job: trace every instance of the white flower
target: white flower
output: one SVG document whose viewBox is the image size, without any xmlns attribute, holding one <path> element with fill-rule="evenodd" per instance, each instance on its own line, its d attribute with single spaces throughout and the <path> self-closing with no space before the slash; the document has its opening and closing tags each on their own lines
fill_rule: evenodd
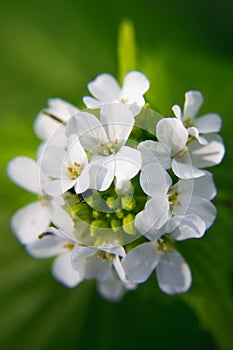
<svg viewBox="0 0 233 350">
<path fill-rule="evenodd" d="M 95 247 L 93 246 L 86 247 L 76 245 L 72 253 L 72 265 L 75 270 L 80 271 L 80 268 L 84 273 L 83 279 L 94 279 L 101 283 L 103 282 L 112 281 L 113 270 L 124 283 L 125 281 L 125 276 L 119 257 L 125 257 L 125 252 L 123 247 L 119 245 L 106 244 L 104 245 Z"/>
<path fill-rule="evenodd" d="M 67 136 L 73 135 L 78 136 L 82 146 L 94 155 L 91 160 L 92 169 L 90 171 L 92 174 L 93 181 L 92 188 L 102 191 L 107 189 L 111 184 L 115 176 L 119 184 L 122 180 L 129 180 L 137 174 L 141 166 L 141 155 L 139 151 L 125 145 L 126 142 L 134 125 L 135 120 L 132 114 L 128 108 L 122 104 L 112 104 L 110 105 L 104 105 L 101 111 L 100 120 L 92 114 L 85 112 L 81 112 L 75 116 L 68 122 L 67 129 Z"/>
<path fill-rule="evenodd" d="M 125 76 L 122 88 L 121 89 L 119 85 L 115 78 L 111 75 L 106 73 L 98 75 L 95 79 L 88 84 L 88 88 L 91 93 L 95 98 L 84 96 L 83 100 L 85 104 L 88 108 L 101 108 L 104 104 L 115 103 L 122 103 L 127 104 L 131 111 L 134 116 L 140 113 L 141 109 L 145 103 L 143 96 L 148 89 L 150 85 L 149 81 L 145 75 L 137 71 L 131 71 Z"/>
<path fill-rule="evenodd" d="M 190 288 L 192 280 L 191 273 L 189 267 L 180 254 L 169 245 L 164 245 L 162 240 L 158 241 L 153 241 L 142 244 L 127 253 L 126 257 L 122 259 L 122 264 L 130 281 L 134 283 L 142 283 L 146 281 L 154 270 L 156 271 L 157 278 L 160 289 L 164 292 L 170 295 L 185 292 Z"/>
<path fill-rule="evenodd" d="M 221 128 L 221 119 L 218 114 L 210 113 L 200 117 L 196 118 L 196 116 L 203 102 L 203 95 L 198 91 L 189 91 L 185 93 L 185 100 L 183 114 L 179 105 L 173 105 L 172 109 L 176 117 L 181 120 L 188 131 L 189 135 L 195 137 L 200 144 L 204 145 L 208 143 L 207 139 L 199 134 L 204 134 L 215 133 L 219 132 Z"/>
<path fill-rule="evenodd" d="M 81 193 L 86 191 L 89 187 L 90 183 L 90 179 L 88 169 L 88 161 L 86 153 L 79 141 L 78 138 L 73 135 L 68 138 L 67 143 L 67 150 L 56 146 L 49 146 L 45 148 L 41 157 L 41 166 L 44 173 L 48 176 L 54 179 L 49 179 L 43 183 L 44 188 L 47 194 L 53 196 L 59 196 L 73 187 L 74 187 L 76 193 Z"/>
<path fill-rule="evenodd" d="M 63 130 L 64 129 L 66 122 L 75 114 L 79 112 L 78 108 L 67 102 L 58 98 L 52 98 L 48 100 L 48 108 L 44 109 L 38 114 L 34 123 L 34 130 L 37 136 L 43 140 L 46 141 L 50 140 L 57 130 L 63 126 Z"/>
<path fill-rule="evenodd" d="M 42 259 L 57 256 L 52 266 L 52 273 L 55 279 L 62 283 L 68 287 L 73 287 L 80 283 L 83 279 L 84 270 L 83 272 L 80 268 L 79 271 L 73 269 L 71 262 L 71 257 L 72 251 L 74 247 L 74 243 L 63 236 L 57 229 L 51 227 L 47 229 L 32 242 L 27 245 L 26 248 L 29 254 L 34 257 Z"/>
<path fill-rule="evenodd" d="M 139 232 L 148 238 L 153 240 L 161 236 L 161 232 L 170 232 L 176 230 L 176 234 L 182 239 L 197 237 L 201 237 L 204 233 L 214 222 L 216 215 L 216 210 L 214 206 L 210 201 L 216 195 L 216 190 L 210 173 L 204 172 L 205 175 L 197 179 L 179 180 L 176 184 L 172 186 L 172 180 L 166 172 L 161 166 L 159 162 L 155 160 L 149 149 L 141 146 L 143 163 L 142 170 L 140 176 L 140 184 L 144 192 L 151 197 L 146 203 L 144 210 L 137 214 L 135 218 L 135 225 Z"/>
<path fill-rule="evenodd" d="M 40 170 L 39 165 L 33 160 L 27 157 L 17 157 L 8 162 L 7 172 L 9 176 L 14 182 L 28 191 L 38 195 L 42 196 L 42 200 L 34 202 L 18 210 L 12 217 L 11 223 L 13 231 L 22 244 L 27 244 L 35 240 L 40 234 L 44 232 L 49 225 L 51 221 L 60 228 L 64 228 L 72 230 L 73 226 L 73 222 L 67 213 L 61 208 L 62 200 L 59 198 L 55 199 L 44 196 L 44 192 L 41 186 L 41 182 L 45 181 L 47 178 Z"/>
<path fill-rule="evenodd" d="M 206 136 L 208 143 L 207 145 L 200 145 L 195 139 L 188 143 L 188 132 L 181 121 L 181 120 L 173 118 L 166 118 L 159 121 L 156 127 L 156 135 L 159 142 L 151 141 L 145 141 L 140 144 L 139 145 L 138 149 L 147 148 L 161 164 L 166 169 L 172 169 L 176 176 L 182 179 L 196 178 L 204 175 L 205 172 L 199 168 L 202 168 L 213 166 L 220 163 L 225 153 L 225 149 L 221 139 L 217 134 L 211 134 Z"/>
</svg>

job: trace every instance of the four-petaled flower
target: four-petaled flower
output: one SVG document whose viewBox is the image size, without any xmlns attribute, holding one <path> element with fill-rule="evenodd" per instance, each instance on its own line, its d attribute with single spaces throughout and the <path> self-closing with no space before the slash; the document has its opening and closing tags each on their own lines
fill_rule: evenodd
<svg viewBox="0 0 233 350">
<path fill-rule="evenodd" d="M 134 116 L 140 113 L 141 110 L 145 103 L 143 96 L 149 88 L 150 83 L 145 75 L 137 71 L 131 71 L 125 76 L 122 88 L 121 89 L 116 79 L 111 75 L 106 73 L 98 75 L 95 79 L 88 84 L 88 88 L 91 93 L 95 98 L 85 96 L 83 100 L 85 104 L 88 108 L 101 108 L 104 104 L 119 103 L 123 103 L 127 105 L 131 111 Z"/>
<path fill-rule="evenodd" d="M 44 181 L 44 186 L 46 193 L 52 196 L 57 196 L 61 195 L 65 192 L 73 187 L 77 194 L 84 192 L 89 188 L 90 184 L 90 179 L 88 169 L 88 161 L 87 156 L 84 150 L 77 137 L 72 136 L 67 139 L 67 151 L 61 148 L 56 146 L 49 146 L 45 148 L 43 154 L 41 154 L 41 166 L 44 173 L 48 176 L 54 178 Z"/>
<path fill-rule="evenodd" d="M 222 140 L 217 134 L 211 134 L 206 136 L 207 144 L 205 145 L 200 145 L 195 139 L 190 141 L 189 140 L 188 130 L 184 126 L 181 120 L 174 118 L 164 118 L 159 121 L 156 126 L 156 136 L 159 141 L 153 141 L 149 140 L 141 143 L 141 147 L 147 148 L 154 154 L 154 158 L 158 160 L 165 169 L 172 169 L 174 173 L 178 178 L 185 179 L 196 178 L 205 175 L 205 171 L 201 169 L 219 164 L 224 156 L 225 150 Z"/>
<path fill-rule="evenodd" d="M 219 115 L 215 113 L 210 113 L 203 116 L 197 117 L 196 116 L 203 102 L 203 96 L 200 91 L 193 90 L 195 91 L 189 91 L 185 93 L 185 100 L 183 114 L 179 105 L 173 105 L 172 109 L 177 119 L 181 120 L 187 129 L 189 135 L 197 139 L 200 144 L 204 145 L 208 143 L 208 140 L 204 137 L 199 134 L 205 134 L 216 133 L 220 131 L 221 127 L 221 119 Z"/>
<path fill-rule="evenodd" d="M 125 105 L 119 104 L 105 104 L 101 110 L 100 119 L 87 112 L 81 112 L 71 118 L 67 126 L 67 136 L 77 135 L 84 148 L 93 154 L 90 163 L 90 171 L 95 184 L 94 186 L 97 190 L 104 191 L 111 185 L 114 177 L 120 182 L 125 180 L 129 180 L 136 176 L 140 169 L 141 165 L 141 155 L 139 151 L 131 147 L 125 145 L 131 132 L 135 122 L 134 118 L 131 112 Z"/>
</svg>

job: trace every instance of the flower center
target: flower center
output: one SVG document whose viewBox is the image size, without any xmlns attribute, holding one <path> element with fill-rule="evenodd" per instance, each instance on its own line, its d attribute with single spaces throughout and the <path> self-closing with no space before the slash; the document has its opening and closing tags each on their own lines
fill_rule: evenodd
<svg viewBox="0 0 233 350">
<path fill-rule="evenodd" d="M 193 124 L 192 118 L 187 118 L 183 121 L 183 125 L 187 128 L 191 127 L 195 127 L 196 126 L 194 122 Z"/>
<path fill-rule="evenodd" d="M 75 180 L 80 174 L 83 168 L 82 165 L 76 162 L 74 162 L 73 165 L 73 167 L 68 167 L 66 168 L 68 173 L 68 175 L 71 180 Z"/>
<path fill-rule="evenodd" d="M 97 255 L 99 259 L 100 258 L 104 263 L 108 258 L 110 261 L 111 263 L 114 257 L 114 254 L 108 253 L 104 251 L 98 251 Z"/>
<path fill-rule="evenodd" d="M 158 251 L 162 252 L 171 253 L 172 249 L 169 243 L 169 239 L 165 236 L 164 236 L 160 238 L 159 238 L 156 243 L 155 246 L 155 250 Z"/>
<path fill-rule="evenodd" d="M 170 189 L 168 193 L 169 202 L 170 206 L 170 210 L 173 211 L 174 207 L 178 205 L 180 205 L 182 204 L 178 201 L 178 197 L 180 193 L 178 192 L 174 192 L 173 189 Z"/>
<path fill-rule="evenodd" d="M 180 158 L 181 157 L 186 153 L 190 150 L 189 149 L 187 145 L 182 149 L 184 150 L 182 150 L 174 156 Z"/>
<path fill-rule="evenodd" d="M 114 154 L 118 151 L 120 147 L 119 142 L 119 141 L 117 138 L 113 141 L 108 142 L 110 143 L 104 143 L 101 139 L 100 143 L 101 149 L 99 153 L 104 155 L 106 156 L 110 156 L 108 155 Z"/>
<path fill-rule="evenodd" d="M 123 97 L 120 97 L 119 100 L 121 103 L 126 103 L 127 99 Z"/>
</svg>

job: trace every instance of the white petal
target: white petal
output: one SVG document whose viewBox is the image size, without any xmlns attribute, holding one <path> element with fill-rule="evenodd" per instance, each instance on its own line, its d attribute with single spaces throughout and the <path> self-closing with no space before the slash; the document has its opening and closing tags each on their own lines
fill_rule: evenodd
<svg viewBox="0 0 233 350">
<path fill-rule="evenodd" d="M 136 176 L 139 171 L 141 167 L 141 153 L 137 150 L 127 146 L 124 146 L 116 153 L 115 158 L 115 174 L 116 178 L 118 178 L 122 180 L 129 180 L 135 176 Z"/>
<path fill-rule="evenodd" d="M 203 97 L 200 91 L 189 91 L 185 93 L 185 101 L 184 106 L 183 117 L 184 119 L 188 118 L 192 118 L 195 117 L 201 106 L 203 102 Z"/>
<path fill-rule="evenodd" d="M 98 118 L 91 114 L 86 112 L 80 112 L 74 117 L 70 119 L 67 125 L 66 132 L 67 136 L 74 135 L 79 138 L 80 141 L 84 148 L 93 153 L 98 154 L 101 150 L 101 145 L 109 142 L 107 135 L 103 127 Z"/>
<path fill-rule="evenodd" d="M 179 241 L 188 239 L 193 238 L 200 238 L 204 235 L 205 231 L 205 224 L 202 219 L 198 216 L 193 214 L 189 214 L 185 216 L 176 216 L 172 217 L 167 226 L 167 231 L 171 233 L 171 237 L 176 240 Z"/>
<path fill-rule="evenodd" d="M 97 286 L 98 291 L 102 297 L 106 299 L 107 300 L 114 302 L 121 300 L 126 291 L 122 282 L 116 278 L 117 279 L 110 279 L 104 282 L 99 282 Z"/>
<path fill-rule="evenodd" d="M 45 191 L 49 196 L 56 197 L 61 195 L 67 191 L 74 186 L 76 182 L 75 180 L 65 179 L 61 179 L 57 180 L 54 180 L 48 181 L 43 184 L 43 187 Z"/>
<path fill-rule="evenodd" d="M 215 184 L 213 180 L 213 174 L 209 172 L 205 171 L 205 175 L 199 178 L 193 180 L 193 195 L 198 196 L 205 198 L 209 200 L 212 200 L 215 196 L 217 192 Z"/>
<path fill-rule="evenodd" d="M 91 161 L 90 164 L 89 170 L 90 180 L 90 188 L 95 189 L 100 191 L 104 191 L 109 188 L 114 178 L 115 170 L 115 159 L 112 155 L 107 157 L 101 156 L 94 156 Z"/>
<path fill-rule="evenodd" d="M 47 115 L 43 113 L 43 110 L 42 112 L 38 114 L 35 120 L 34 125 L 33 127 L 36 134 L 40 139 L 45 140 L 45 141 L 50 139 L 53 136 L 57 129 L 61 128 L 65 128 L 64 124 L 63 124 Z"/>
<path fill-rule="evenodd" d="M 171 167 L 171 158 L 170 151 L 166 146 L 166 145 L 160 142 L 150 141 L 152 140 L 146 140 L 148 141 L 141 142 L 138 146 L 138 150 L 141 152 L 142 156 L 142 164 L 145 165 L 148 163 L 153 163 L 158 161 L 164 169 L 167 169 Z"/>
<path fill-rule="evenodd" d="M 15 183 L 29 191 L 36 194 L 40 193 L 41 180 L 42 181 L 46 178 L 41 172 L 40 174 L 40 169 L 38 165 L 33 159 L 26 157 L 25 157 L 20 156 L 13 159 L 8 163 L 7 170 L 8 175 Z"/>
<path fill-rule="evenodd" d="M 181 109 L 179 105 L 173 105 L 172 110 L 174 113 L 176 117 L 176 118 L 181 119 L 182 117 L 182 113 Z"/>
<path fill-rule="evenodd" d="M 144 100 L 143 96 L 131 96 L 133 97 L 128 97 L 125 104 L 127 107 L 131 112 L 134 117 L 135 117 L 141 112 L 143 107 L 145 104 L 145 98 Z"/>
<path fill-rule="evenodd" d="M 90 167 L 88 166 L 86 166 L 82 171 L 78 178 L 75 180 L 76 182 L 74 187 L 76 194 L 85 192 L 89 187 L 90 189 L 90 176 L 89 171 Z"/>
<path fill-rule="evenodd" d="M 35 240 L 31 243 L 27 245 L 27 252 L 32 256 L 36 258 L 46 258 L 58 255 L 67 251 L 66 245 L 70 242 L 57 236 L 51 233 L 50 235 L 49 230 L 47 230 L 47 235 L 41 238 L 39 238 Z"/>
<path fill-rule="evenodd" d="M 222 141 L 221 137 L 216 134 L 208 134 L 210 135 L 205 135 L 205 137 L 208 142 L 208 144 L 204 146 L 199 145 L 195 140 L 193 141 L 189 144 L 190 156 L 192 160 L 193 165 L 201 168 L 213 166 L 219 164 L 222 160 L 225 153 L 225 148 L 222 142 Z"/>
<path fill-rule="evenodd" d="M 68 231 L 72 231 L 73 229 L 74 224 L 71 218 L 65 210 L 54 200 L 51 201 L 51 202 L 46 205 L 47 212 L 49 216 L 52 223 L 59 228 L 64 229 Z"/>
<path fill-rule="evenodd" d="M 125 180 L 117 179 L 116 177 L 115 184 L 115 189 L 118 191 L 123 192 L 127 192 L 130 188 L 131 184 L 130 180 Z"/>
<path fill-rule="evenodd" d="M 195 123 L 200 133 L 212 133 L 219 132 L 221 128 L 222 121 L 220 116 L 218 114 L 210 113 L 212 114 L 207 114 L 201 117 L 199 117 L 195 119 Z"/>
<path fill-rule="evenodd" d="M 141 212 L 135 217 L 135 224 L 136 228 L 140 231 L 140 233 L 145 235 L 146 234 L 151 230 L 159 230 L 162 226 L 166 224 L 170 218 L 171 214 L 169 205 L 168 198 L 164 196 L 157 196 L 156 198 L 152 198 L 148 200 L 145 206 L 145 209 Z"/>
<path fill-rule="evenodd" d="M 81 165 L 85 165 L 87 162 L 87 156 L 85 151 L 80 143 L 78 138 L 74 135 L 72 135 L 68 138 L 67 143 L 67 151 L 69 155 L 71 162 L 71 167 L 74 163 L 75 162 Z"/>
<path fill-rule="evenodd" d="M 46 140 L 45 138 L 45 142 L 39 145 L 39 149 L 37 150 L 38 158 L 39 159 L 43 153 L 45 147 L 52 146 L 56 146 L 60 148 L 65 148 L 66 144 L 67 138 L 65 134 L 65 125 L 61 124 L 61 126 L 59 123 L 59 126 L 55 128 L 53 128 L 53 130 L 48 131 L 49 135 L 48 133 Z"/>
<path fill-rule="evenodd" d="M 65 122 L 73 115 L 80 111 L 75 106 L 65 101 L 58 98 L 53 98 L 48 100 L 48 106 L 45 110 L 54 117 L 54 118 L 42 112 L 39 113 L 35 121 L 34 125 L 34 129 L 36 133 L 41 139 L 46 140 L 50 139 L 54 134 L 58 128 L 64 127 Z"/>
<path fill-rule="evenodd" d="M 201 145 L 205 145 L 208 144 L 207 140 L 203 137 L 199 135 L 199 131 L 198 128 L 194 127 L 190 127 L 187 129 L 189 134 L 190 135 L 197 139 L 197 140 Z"/>
<path fill-rule="evenodd" d="M 56 258 L 53 264 L 52 269 L 52 273 L 55 279 L 62 283 L 66 286 L 70 288 L 74 287 L 80 283 L 83 280 L 84 276 L 84 270 L 82 265 L 79 266 L 79 270 L 74 270 L 71 265 L 71 256 L 70 251 L 69 253 L 63 254 Z"/>
<path fill-rule="evenodd" d="M 159 141 L 165 144 L 168 148 L 173 156 L 177 155 L 178 154 L 185 148 L 188 138 L 188 133 L 182 122 L 178 119 L 174 118 L 165 118 L 161 120 L 157 123 L 156 130 L 156 135 Z"/>
<path fill-rule="evenodd" d="M 180 157 L 177 157 L 172 160 L 172 169 L 176 176 L 182 179 L 186 179 L 195 178 L 205 175 L 205 172 L 199 169 L 194 165 L 193 166 L 192 160 L 190 156 L 189 152 L 186 153 Z"/>
<path fill-rule="evenodd" d="M 145 211 L 147 218 L 147 219 L 150 224 L 151 228 L 153 227 L 157 230 L 159 230 L 164 225 L 167 223 L 171 216 L 169 201 L 167 195 L 166 197 L 162 195 L 161 196 L 157 196 L 153 198 L 152 198 L 148 201 L 147 202 L 145 206 Z"/>
<path fill-rule="evenodd" d="M 119 256 L 115 256 L 113 260 L 113 265 L 115 269 L 116 273 L 121 281 L 125 282 L 128 281 L 126 275 L 126 274 L 121 261 L 120 262 Z M 124 257 L 126 255 L 125 253 Z"/>
<path fill-rule="evenodd" d="M 44 149 L 43 155 L 41 157 L 41 163 L 42 169 L 46 175 L 56 178 L 59 178 L 68 177 L 66 169 L 66 166 L 68 166 L 68 155 L 66 151 L 56 146 L 49 146 Z"/>
<path fill-rule="evenodd" d="M 147 218 L 147 214 L 145 210 L 143 210 L 136 215 L 135 219 L 134 224 L 138 231 L 150 240 L 154 240 L 159 238 L 165 233 L 164 226 L 159 229 L 156 228 L 156 221 L 154 226 L 152 222 L 151 224 L 151 219 L 149 219 Z"/>
<path fill-rule="evenodd" d="M 72 259 L 72 265 L 74 269 L 78 268 L 78 267 L 82 261 L 87 259 L 97 253 L 97 249 L 93 247 L 75 246 L 75 247 L 72 252 L 72 256 L 71 261 Z"/>
<path fill-rule="evenodd" d="M 146 281 L 149 277 L 159 262 L 161 255 L 160 253 L 156 251 L 155 242 L 149 242 L 140 245 L 130 251 L 122 261 L 123 267 L 129 280 L 134 283 L 142 283 Z"/>
<path fill-rule="evenodd" d="M 177 192 L 188 195 L 190 196 L 191 194 L 197 196 L 208 199 L 210 200 L 214 198 L 216 194 L 216 188 L 213 179 L 213 175 L 209 172 L 205 171 L 205 175 L 201 177 L 193 179 L 181 180 L 180 180 L 172 187 L 174 192 Z"/>
<path fill-rule="evenodd" d="M 211 202 L 204 198 L 196 197 L 198 196 L 193 196 L 191 200 L 190 205 L 188 209 L 188 212 L 191 213 L 198 215 L 205 223 L 206 227 L 206 230 L 212 225 L 215 220 L 216 216 L 216 209 L 214 205 Z"/>
<path fill-rule="evenodd" d="M 131 71 L 125 76 L 121 93 L 121 96 L 127 99 L 128 98 L 134 96 L 138 96 L 142 95 L 148 90 L 150 86 L 150 82 L 149 81 L 145 75 L 137 71 Z"/>
<path fill-rule="evenodd" d="M 95 79 L 88 84 L 88 88 L 92 95 L 98 99 L 99 100 L 104 102 L 109 100 L 118 99 L 118 98 L 120 94 L 120 88 L 117 81 L 116 80 L 113 76 L 107 73 L 103 73 L 103 74 L 98 75 Z"/>
<path fill-rule="evenodd" d="M 158 163 L 149 163 L 144 166 L 140 174 L 140 184 L 144 192 L 149 195 L 153 197 L 154 196 L 161 196 L 159 195 L 166 197 L 168 189 L 172 185 L 172 181 L 170 177 L 166 171 L 161 167 L 160 163 L 156 162 Z"/>
<path fill-rule="evenodd" d="M 130 134 L 134 124 L 135 120 L 131 112 L 125 105 L 121 104 L 107 104 L 102 107 L 101 111 L 101 115 L 100 119 L 109 137 L 109 141 L 116 142 L 121 145 L 125 144 Z"/>
<path fill-rule="evenodd" d="M 101 251 L 102 251 L 115 255 L 123 257 L 125 256 L 125 251 L 123 247 L 119 245 L 105 244 L 106 245 L 98 246 L 97 249 Z"/>
<path fill-rule="evenodd" d="M 112 264 L 109 259 L 103 260 L 95 254 L 88 259 L 86 260 L 85 271 L 85 278 L 88 279 L 95 279 L 99 282 L 103 282 L 108 280 L 111 278 L 112 270 Z"/>
<path fill-rule="evenodd" d="M 79 112 L 79 109 L 77 107 L 70 103 L 66 101 L 59 98 L 50 98 L 48 101 L 49 109 L 46 109 L 50 112 L 56 114 L 56 116 L 57 116 L 64 121 L 66 121 L 72 116 L 78 112 Z"/>
<path fill-rule="evenodd" d="M 27 244 L 31 242 L 37 238 L 41 233 L 45 231 L 50 222 L 49 216 L 46 211 L 41 202 L 34 202 L 22 208 L 15 213 L 12 218 L 11 222 L 11 226 L 14 233 L 19 240 L 23 244 Z"/>
<path fill-rule="evenodd" d="M 103 104 L 104 103 L 100 101 L 88 96 L 84 96 L 83 98 L 83 102 L 86 106 L 88 108 L 93 109 L 100 108 Z"/>
<path fill-rule="evenodd" d="M 161 257 L 158 267 L 157 265 L 156 273 L 160 289 L 167 294 L 171 295 L 179 293 L 186 292 L 190 288 L 192 280 L 190 268 L 189 267 L 180 254 L 173 249 L 171 253 L 166 253 Z"/>
</svg>

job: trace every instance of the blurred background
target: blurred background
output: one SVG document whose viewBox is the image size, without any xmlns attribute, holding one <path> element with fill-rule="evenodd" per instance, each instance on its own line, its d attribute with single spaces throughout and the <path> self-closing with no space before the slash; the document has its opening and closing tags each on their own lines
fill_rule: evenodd
<svg viewBox="0 0 233 350">
<path fill-rule="evenodd" d="M 138 349 L 192 349 L 229 350 L 233 348 L 232 328 L 233 324 L 233 312 L 232 201 L 233 192 L 232 177 L 233 118 L 232 114 L 233 50 L 232 1 L 224 0 L 166 0 L 160 1 L 152 0 L 138 1 L 120 0 L 116 2 L 102 1 L 56 0 L 24 1 L 11 0 L 0 4 L 0 100 L 1 198 L 0 209 L 1 231 L 0 258 L 0 348 L 7 350 L 31 349 L 35 350 Z M 38 111 L 45 106 L 48 97 L 60 97 L 82 107 L 81 97 L 87 94 L 86 84 L 102 71 L 118 75 L 118 69 L 116 49 L 118 26 L 125 17 L 131 19 L 135 27 L 137 43 L 137 68 L 145 73 L 151 81 L 151 88 L 146 96 L 152 107 L 164 115 L 171 115 L 171 106 L 175 103 L 183 104 L 185 90 L 200 89 L 206 98 L 201 112 L 218 112 L 223 118 L 222 132 L 228 152 L 222 164 L 213 169 L 218 190 L 216 202 L 218 215 L 215 225 L 207 232 L 204 238 L 180 243 L 180 250 L 191 267 L 193 275 L 193 285 L 190 291 L 184 295 L 171 297 L 164 295 L 158 288 L 154 276 L 137 290 L 126 295 L 121 303 L 110 303 L 98 297 L 93 281 L 87 282 L 72 290 L 68 290 L 53 279 L 50 273 L 51 260 L 35 260 L 28 256 L 10 231 L 9 220 L 14 211 L 36 198 L 16 186 L 7 178 L 5 170 L 8 161 L 18 155 L 34 156 L 39 141 L 32 131 L 33 121 Z"/>
</svg>

